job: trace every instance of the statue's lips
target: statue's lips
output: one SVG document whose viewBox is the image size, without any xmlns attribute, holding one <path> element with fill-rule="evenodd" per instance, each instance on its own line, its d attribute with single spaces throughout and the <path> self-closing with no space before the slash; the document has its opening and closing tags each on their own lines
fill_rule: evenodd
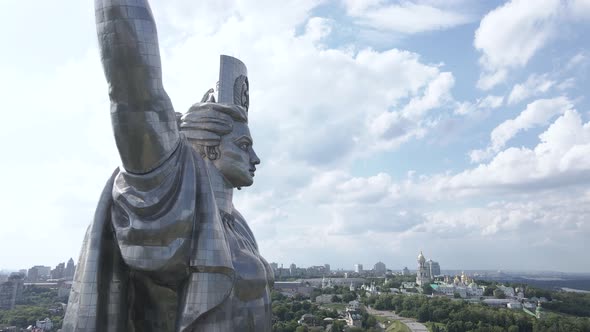
<svg viewBox="0 0 590 332">
<path fill-rule="evenodd" d="M 251 176 L 253 176 L 254 178 L 255 174 L 256 169 L 254 168 L 250 169 L 249 169 Z"/>
</svg>

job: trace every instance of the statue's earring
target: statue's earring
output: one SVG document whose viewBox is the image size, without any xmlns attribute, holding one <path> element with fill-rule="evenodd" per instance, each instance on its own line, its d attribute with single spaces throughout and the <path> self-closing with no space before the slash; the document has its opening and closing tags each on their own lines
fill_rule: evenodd
<svg viewBox="0 0 590 332">
<path fill-rule="evenodd" d="M 206 149 L 207 158 L 212 161 L 217 159 L 218 157 L 219 159 L 219 152 L 218 147 L 214 146 L 207 146 Z"/>
</svg>

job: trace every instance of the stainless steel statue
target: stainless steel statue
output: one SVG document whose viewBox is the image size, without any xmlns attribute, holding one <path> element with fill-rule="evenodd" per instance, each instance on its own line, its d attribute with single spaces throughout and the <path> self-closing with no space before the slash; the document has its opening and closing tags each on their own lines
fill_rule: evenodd
<svg viewBox="0 0 590 332">
<path fill-rule="evenodd" d="M 253 142 L 247 125 L 249 101 L 246 67 L 237 59 L 222 56 L 218 88 L 207 92 L 201 103 L 192 106 L 186 114 L 177 116 L 163 87 L 156 27 L 147 0 L 95 0 L 96 20 L 102 61 L 109 86 L 112 124 L 123 167 L 116 170 L 107 183 L 84 241 L 63 325 L 63 331 L 217 331 L 271 331 L 271 313 L 269 291 L 273 281 L 272 269 L 260 255 L 253 235 L 244 219 L 232 204 L 233 189 L 252 185 L 258 159 L 253 149 Z"/>
</svg>

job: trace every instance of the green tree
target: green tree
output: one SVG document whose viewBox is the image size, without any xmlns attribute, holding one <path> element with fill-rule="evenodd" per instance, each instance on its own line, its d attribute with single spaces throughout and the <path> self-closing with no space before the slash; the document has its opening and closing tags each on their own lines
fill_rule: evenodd
<svg viewBox="0 0 590 332">
<path fill-rule="evenodd" d="M 344 331 L 346 327 L 346 323 L 343 323 L 345 322 L 339 320 L 335 320 L 332 324 L 332 332 L 344 332 Z"/>
<path fill-rule="evenodd" d="M 369 316 L 366 321 L 366 327 L 373 327 L 377 325 L 377 321 L 375 317 L 371 316 Z"/>
<path fill-rule="evenodd" d="M 417 312 L 417 318 L 419 322 L 425 322 L 430 320 L 430 316 L 428 308 L 428 305 L 425 304 L 420 307 Z"/>
<path fill-rule="evenodd" d="M 493 296 L 498 299 L 505 299 L 506 297 L 505 293 L 500 289 L 497 289 L 493 291 Z"/>
</svg>

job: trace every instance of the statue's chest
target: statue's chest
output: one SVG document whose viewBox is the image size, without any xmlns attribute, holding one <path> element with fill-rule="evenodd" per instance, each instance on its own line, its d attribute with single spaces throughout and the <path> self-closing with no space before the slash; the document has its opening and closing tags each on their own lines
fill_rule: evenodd
<svg viewBox="0 0 590 332">
<path fill-rule="evenodd" d="M 249 301 L 262 298 L 267 292 L 267 286 L 269 278 L 270 268 L 266 262 L 260 255 L 249 230 L 246 229 L 245 222 L 237 217 L 222 213 L 222 218 L 228 243 L 230 247 L 233 265 L 236 275 L 236 282 L 234 286 L 234 295 L 242 301 Z"/>
</svg>

